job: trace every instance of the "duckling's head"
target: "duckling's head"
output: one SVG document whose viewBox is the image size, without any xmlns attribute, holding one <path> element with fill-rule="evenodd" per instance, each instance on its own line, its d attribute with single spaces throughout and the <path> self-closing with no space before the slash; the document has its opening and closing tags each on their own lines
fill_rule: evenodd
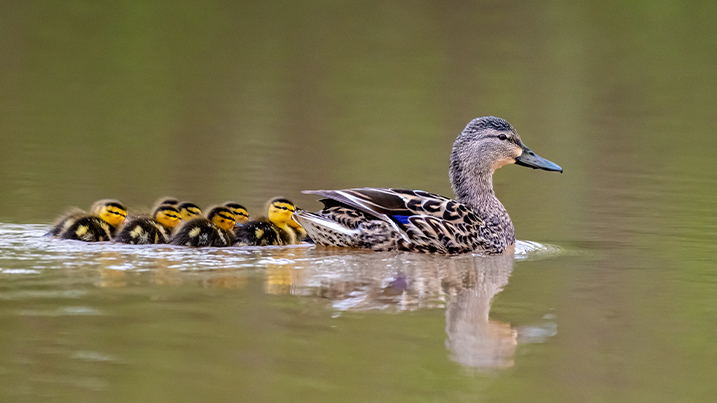
<svg viewBox="0 0 717 403">
<path fill-rule="evenodd" d="M 160 206 L 169 205 L 174 207 L 178 207 L 179 203 L 180 203 L 179 200 L 173 197 L 165 196 L 167 197 L 162 197 L 156 200 L 154 204 L 155 208 Z"/>
<path fill-rule="evenodd" d="M 229 231 L 233 229 L 236 223 L 234 214 L 228 208 L 220 206 L 221 207 L 216 207 L 210 210 L 207 216 L 207 218 L 220 228 L 224 230 Z"/>
<path fill-rule="evenodd" d="M 240 225 L 246 223 L 249 219 L 248 211 L 245 207 L 237 203 L 233 202 L 227 202 L 222 205 L 229 209 L 235 216 L 236 223 Z"/>
<path fill-rule="evenodd" d="M 273 223 L 281 227 L 288 225 L 293 221 L 292 216 L 296 209 L 295 205 L 290 200 L 283 198 L 276 198 L 269 201 L 268 214 L 268 219 Z"/>
<path fill-rule="evenodd" d="M 491 174 L 497 169 L 505 165 L 514 163 L 538 169 L 563 172 L 561 167 L 537 155 L 524 144 L 516 130 L 506 121 L 500 118 L 490 116 L 473 119 L 455 141 L 451 157 L 451 178 L 462 170 L 477 174 Z"/>
<path fill-rule="evenodd" d="M 94 203 L 92 207 L 91 212 L 99 217 L 114 227 L 116 227 L 124 221 L 127 215 L 128 210 L 123 204 L 116 200 L 104 199 Z"/>
<path fill-rule="evenodd" d="M 178 225 L 182 221 L 181 216 L 178 209 L 171 205 L 161 205 L 154 210 L 153 216 L 157 221 L 168 228 L 172 229 Z"/>
<path fill-rule="evenodd" d="M 201 209 L 196 204 L 189 202 L 181 202 L 177 207 L 180 213 L 182 221 L 187 221 L 191 220 L 195 218 L 201 217 L 202 213 Z"/>
</svg>

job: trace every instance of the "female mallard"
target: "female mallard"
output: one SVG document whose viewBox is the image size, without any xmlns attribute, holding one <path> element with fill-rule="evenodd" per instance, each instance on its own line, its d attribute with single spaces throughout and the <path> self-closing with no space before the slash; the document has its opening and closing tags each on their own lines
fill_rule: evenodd
<svg viewBox="0 0 717 403">
<path fill-rule="evenodd" d="M 511 248 L 515 242 L 514 227 L 506 210 L 494 194 L 491 177 L 497 168 L 514 163 L 536 169 L 563 172 L 561 167 L 537 155 L 524 145 L 515 129 L 503 119 L 490 116 L 473 119 L 456 139 L 452 150 L 449 174 L 456 200 L 418 190 L 366 188 L 310 191 L 303 192 L 323 196 L 324 210 L 314 213 L 301 210 L 294 215 L 317 245 L 365 248 L 381 251 L 400 250 L 433 253 L 462 253 L 476 251 L 497 255 Z"/>
<path fill-rule="evenodd" d="M 93 204 L 90 215 L 70 216 L 69 221 L 57 225 L 65 227 L 59 235 L 60 239 L 70 239 L 90 242 L 109 241 L 114 235 L 117 228 L 125 219 L 127 215 L 127 208 L 122 204 L 115 200 L 101 200 Z"/>
<path fill-rule="evenodd" d="M 155 209 L 152 218 L 146 217 L 142 217 L 134 218 L 126 224 L 114 239 L 114 241 L 129 244 L 164 244 L 169 242 L 173 230 L 181 221 L 181 217 L 177 207 L 170 205 L 161 205 Z"/>
<path fill-rule="evenodd" d="M 170 244 L 177 245 L 200 247 L 215 246 L 219 247 L 230 246 L 234 239 L 233 229 L 235 225 L 235 218 L 233 213 L 227 207 L 215 207 L 208 212 L 207 218 L 199 217 L 183 224 L 171 241 Z"/>
<path fill-rule="evenodd" d="M 236 240 L 235 245 L 249 245 L 256 246 L 279 245 L 288 245 L 301 242 L 301 236 L 304 234 L 296 228 L 299 225 L 293 222 L 292 216 L 296 210 L 295 205 L 290 200 L 283 198 L 274 198 L 269 203 L 267 210 L 267 217 L 261 217 L 255 220 L 251 221 L 236 229 Z"/>
</svg>

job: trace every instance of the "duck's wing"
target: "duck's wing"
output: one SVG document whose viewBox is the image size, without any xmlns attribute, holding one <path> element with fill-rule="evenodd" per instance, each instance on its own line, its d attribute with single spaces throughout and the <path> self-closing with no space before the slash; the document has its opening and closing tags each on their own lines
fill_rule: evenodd
<svg viewBox="0 0 717 403">
<path fill-rule="evenodd" d="M 406 204 L 402 198 L 391 189 L 371 188 L 355 188 L 353 189 L 331 190 L 321 190 L 303 191 L 303 193 L 310 194 L 314 194 L 324 197 L 320 201 L 324 204 L 325 210 L 337 207 L 349 207 L 349 209 L 355 209 L 367 216 L 368 219 L 377 219 L 389 223 L 406 241 L 410 241 L 404 229 L 398 225 L 393 217 L 409 216 L 412 215 L 406 208 Z M 364 221 L 364 217 L 359 217 L 359 221 Z"/>
<path fill-rule="evenodd" d="M 466 244 L 477 226 L 482 225 L 482 220 L 469 208 L 463 204 L 443 196 L 419 190 L 372 188 L 353 188 L 355 189 L 306 191 L 304 193 L 314 194 L 324 197 L 321 201 L 325 206 L 325 210 L 338 211 L 355 209 L 364 214 L 354 217 L 338 217 L 334 214 L 332 218 L 339 223 L 346 225 L 343 221 L 362 221 L 368 219 L 376 219 L 390 223 L 405 241 L 416 247 L 425 246 L 429 249 L 452 249 L 454 245 L 465 245 L 466 250 L 475 246 Z M 357 224 L 348 227 L 356 228 Z"/>
<path fill-rule="evenodd" d="M 464 216 L 471 215 L 471 220 L 480 220 L 466 206 L 456 201 L 440 195 L 419 190 L 394 189 L 390 188 L 352 188 L 354 189 L 305 191 L 302 193 L 315 194 L 325 198 L 320 200 L 328 208 L 342 205 L 356 209 L 374 218 L 406 225 L 410 217 L 417 216 L 430 216 L 448 221 L 463 220 Z"/>
</svg>

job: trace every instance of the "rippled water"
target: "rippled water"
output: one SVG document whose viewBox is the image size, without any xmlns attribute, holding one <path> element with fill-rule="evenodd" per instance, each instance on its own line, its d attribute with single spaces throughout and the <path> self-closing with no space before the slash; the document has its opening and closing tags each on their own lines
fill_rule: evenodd
<svg viewBox="0 0 717 403">
<path fill-rule="evenodd" d="M 0 401 L 302 401 L 701 402 L 714 400 L 717 368 L 717 217 L 714 199 L 717 170 L 714 112 L 717 108 L 717 3 L 684 1 L 528 2 L 331 2 L 123 1 L 112 5 L 93 1 L 0 1 Z M 469 120 L 486 114 L 507 118 L 532 150 L 564 167 L 563 175 L 508 166 L 495 172 L 494 189 L 514 222 L 520 242 L 514 257 L 434 256 L 337 250 L 310 247 L 201 249 L 66 242 L 41 237 L 50 223 L 72 205 L 85 209 L 95 200 L 115 197 L 137 213 L 165 195 L 209 206 L 234 199 L 258 216 L 267 200 L 282 194 L 310 211 L 320 204 L 300 190 L 369 186 L 420 189 L 449 196 L 448 160 L 453 140 Z"/>
<path fill-rule="evenodd" d="M 226 355 L 227 377 L 240 379 L 271 362 L 291 359 L 259 339 L 283 334 L 280 348 L 303 364 L 314 366 L 310 361 L 327 360 L 330 367 L 347 359 L 339 352 L 322 354 L 320 350 L 345 348 L 330 339 L 326 347 L 314 337 L 327 338 L 323 333 L 353 332 L 351 324 L 367 314 L 383 326 L 363 336 L 348 336 L 355 348 L 377 336 L 385 339 L 387 361 L 428 343 L 444 363 L 450 360 L 467 370 L 484 371 L 513 367 L 518 344 L 542 342 L 558 333 L 554 314 L 546 312 L 531 325 L 518 327 L 490 318 L 491 301 L 508 283 L 516 261 L 556 258 L 569 252 L 557 247 L 533 242 L 518 242 L 515 255 L 492 257 L 478 255 L 432 256 L 410 253 L 377 253 L 324 248 L 306 244 L 292 247 L 191 248 L 163 246 L 137 246 L 60 240 L 44 237 L 49 225 L 0 224 L 1 333 L 6 337 L 2 367 L 6 381 L 0 382 L 7 397 L 89 396 L 116 388 L 108 373 L 136 373 L 148 366 L 170 378 L 184 376 L 202 358 L 183 350 L 182 345 L 204 351 L 213 343 Z M 316 380 L 304 379 L 302 366 L 286 362 L 297 381 L 287 389 L 316 389 Z M 444 316 L 445 337 L 412 332 L 438 316 Z M 278 382 L 285 375 L 278 371 L 263 382 Z M 401 313 L 409 317 L 386 323 L 386 319 Z M 256 397 L 269 398 L 272 391 L 260 391 Z M 355 351 L 354 354 L 373 356 L 373 351 Z M 219 307 L 232 299 L 231 307 Z M 238 388 L 245 394 L 248 384 Z M 135 349 L 146 352 L 137 356 Z"/>
</svg>

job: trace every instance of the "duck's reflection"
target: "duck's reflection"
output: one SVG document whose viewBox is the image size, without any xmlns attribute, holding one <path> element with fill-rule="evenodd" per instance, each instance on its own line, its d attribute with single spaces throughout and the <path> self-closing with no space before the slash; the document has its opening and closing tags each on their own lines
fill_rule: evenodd
<svg viewBox="0 0 717 403">
<path fill-rule="evenodd" d="M 319 296 L 331 299 L 335 308 L 339 310 L 359 310 L 378 309 L 395 312 L 413 309 L 446 307 L 446 345 L 450 352 L 451 359 L 466 366 L 481 368 L 502 368 L 512 366 L 517 342 L 517 332 L 509 324 L 489 319 L 491 301 L 507 284 L 513 268 L 514 259 L 512 255 L 488 257 L 470 255 L 449 257 L 443 256 L 428 256 L 410 253 L 373 253 L 368 254 L 346 253 L 334 250 L 328 252 L 318 249 L 302 252 L 308 253 L 307 260 L 300 259 L 289 270 L 300 270 L 304 271 L 303 284 L 292 283 L 293 294 L 306 293 L 313 289 Z"/>
<path fill-rule="evenodd" d="M 489 315 L 491 300 L 506 286 L 513 267 L 513 256 L 503 256 L 475 258 L 473 268 L 466 270 L 463 282 L 455 285 L 446 282 L 450 296 L 447 301 L 446 318 L 447 347 L 450 351 L 452 359 L 466 366 L 484 368 L 499 368 L 512 366 L 517 342 L 517 332 L 507 323 L 490 320 Z"/>
</svg>

